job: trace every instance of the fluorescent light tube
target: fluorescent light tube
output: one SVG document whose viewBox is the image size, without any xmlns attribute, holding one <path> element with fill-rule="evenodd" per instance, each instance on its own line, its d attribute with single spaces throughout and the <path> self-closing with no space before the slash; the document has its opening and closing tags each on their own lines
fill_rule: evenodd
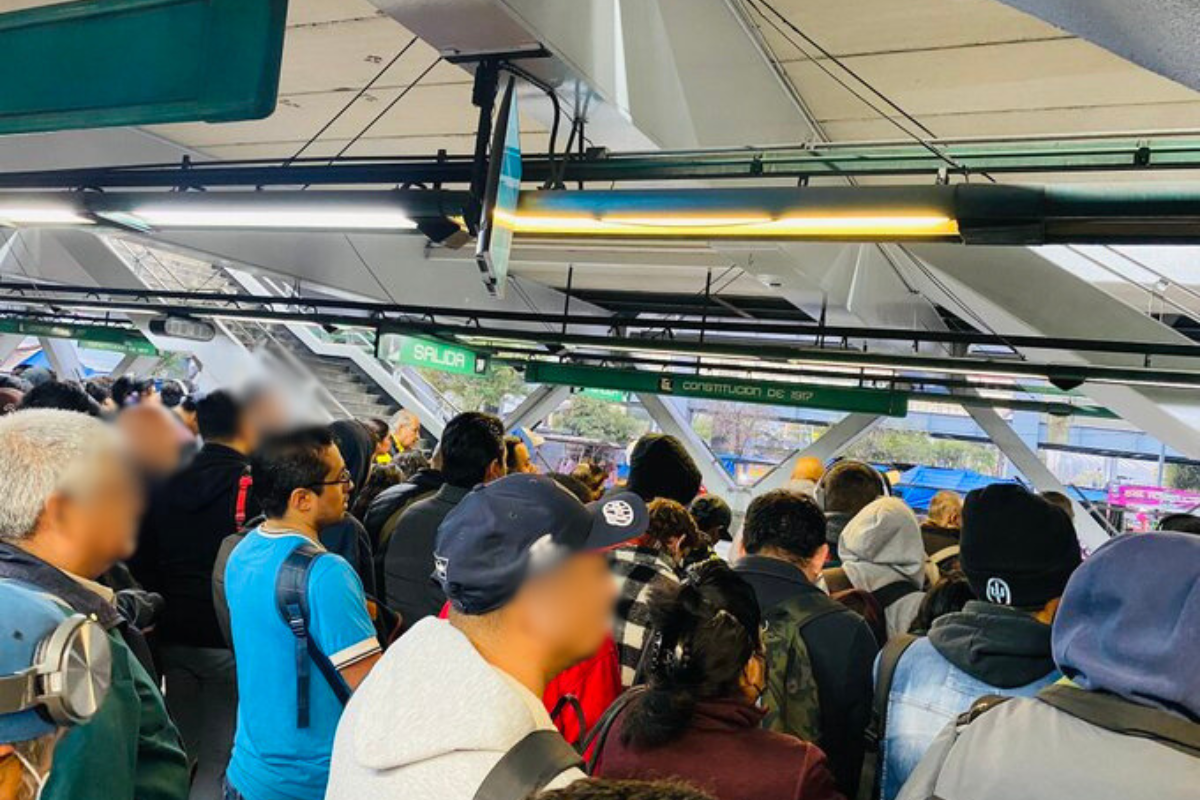
<svg viewBox="0 0 1200 800">
<path fill-rule="evenodd" d="M 73 208 L 64 206 L 44 205 L 5 206 L 0 202 L 0 224 L 12 226 L 29 225 L 75 225 L 94 224 L 92 220 L 77 213 Z"/>
<path fill-rule="evenodd" d="M 120 220 L 128 224 L 133 218 L 155 228 L 201 228 L 323 230 L 414 230 L 418 225 L 398 209 L 338 207 L 282 208 L 257 207 L 253 205 L 233 206 L 190 207 L 141 206 L 126 214 L 122 214 Z"/>
</svg>

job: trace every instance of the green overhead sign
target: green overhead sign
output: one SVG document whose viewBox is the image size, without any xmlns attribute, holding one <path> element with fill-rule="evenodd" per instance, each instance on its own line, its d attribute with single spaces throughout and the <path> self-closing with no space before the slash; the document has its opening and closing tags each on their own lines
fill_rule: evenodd
<svg viewBox="0 0 1200 800">
<path fill-rule="evenodd" d="M 488 358 L 468 348 L 421 337 L 401 336 L 398 354 L 399 362 L 409 365 L 428 368 L 445 372 L 467 375 L 482 375 L 488 371 Z"/>
<path fill-rule="evenodd" d="M 97 350 L 106 350 L 152 356 L 159 355 L 157 348 L 137 331 L 94 325 L 51 322 L 18 318 L 1 318 L 0 323 L 0 333 L 16 334 L 30 336 L 76 340 L 84 347 Z"/>
<path fill-rule="evenodd" d="M 0 75 L 6 76 L 0 94 L 0 134 L 33 132 L 76 128 L 195 121 L 213 122 L 265 118 L 275 109 L 288 0 L 79 0 L 0 14 Z"/>
<path fill-rule="evenodd" d="M 526 380 L 531 383 L 562 385 L 599 389 L 784 406 L 804 407 L 902 417 L 906 415 L 908 407 L 907 397 L 903 392 L 753 380 L 584 366 L 531 362 L 526 367 Z"/>
</svg>

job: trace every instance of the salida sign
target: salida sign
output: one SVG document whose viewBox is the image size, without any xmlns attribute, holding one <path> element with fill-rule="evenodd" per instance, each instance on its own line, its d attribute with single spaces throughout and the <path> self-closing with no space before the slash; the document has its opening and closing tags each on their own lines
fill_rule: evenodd
<svg viewBox="0 0 1200 800">
<path fill-rule="evenodd" d="M 481 374 L 487 371 L 487 360 L 468 348 L 414 337 L 402 337 L 399 355 L 401 363 L 457 374 L 474 375 Z"/>
</svg>

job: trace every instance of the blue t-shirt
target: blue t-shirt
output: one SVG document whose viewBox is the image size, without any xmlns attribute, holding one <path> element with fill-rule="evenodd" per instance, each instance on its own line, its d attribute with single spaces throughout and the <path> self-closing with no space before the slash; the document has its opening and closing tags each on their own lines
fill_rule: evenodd
<svg viewBox="0 0 1200 800">
<path fill-rule="evenodd" d="M 226 567 L 226 590 L 237 669 L 239 699 L 235 740 L 227 774 L 230 784 L 248 800 L 322 800 L 325 794 L 335 733 L 343 707 L 315 664 L 309 670 L 310 724 L 306 729 L 297 728 L 295 638 L 282 619 L 275 602 L 276 579 L 282 563 L 293 550 L 310 540 L 298 533 L 266 533 L 256 528 L 233 550 Z M 309 574 L 308 593 L 310 636 L 339 670 L 380 650 L 359 578 L 345 559 L 328 552 L 316 560 Z"/>
</svg>

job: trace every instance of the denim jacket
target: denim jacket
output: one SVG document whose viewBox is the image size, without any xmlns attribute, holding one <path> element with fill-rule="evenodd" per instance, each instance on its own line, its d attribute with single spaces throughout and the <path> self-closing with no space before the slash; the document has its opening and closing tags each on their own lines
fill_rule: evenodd
<svg viewBox="0 0 1200 800">
<path fill-rule="evenodd" d="M 919 639 L 906 650 L 897 666 L 892 685 L 880 768 L 883 800 L 894 800 L 939 732 L 984 695 L 1029 696 L 1062 677 L 1050 659 L 1049 628 L 1018 612 L 974 601 L 962 612 L 937 620 L 929 638 Z M 994 675 L 997 671 L 1006 672 L 1002 687 L 978 677 L 979 673 Z M 975 676 L 951 661 L 977 668 Z M 990 661 L 991 671 L 981 667 L 982 661 Z M 996 662 L 1002 662 L 1001 670 L 995 670 Z M 1015 685 L 1014 677 L 1026 681 Z M 1044 638 L 1044 654 L 1039 653 Z M 996 652 L 1008 648 L 1009 652 Z"/>
</svg>

